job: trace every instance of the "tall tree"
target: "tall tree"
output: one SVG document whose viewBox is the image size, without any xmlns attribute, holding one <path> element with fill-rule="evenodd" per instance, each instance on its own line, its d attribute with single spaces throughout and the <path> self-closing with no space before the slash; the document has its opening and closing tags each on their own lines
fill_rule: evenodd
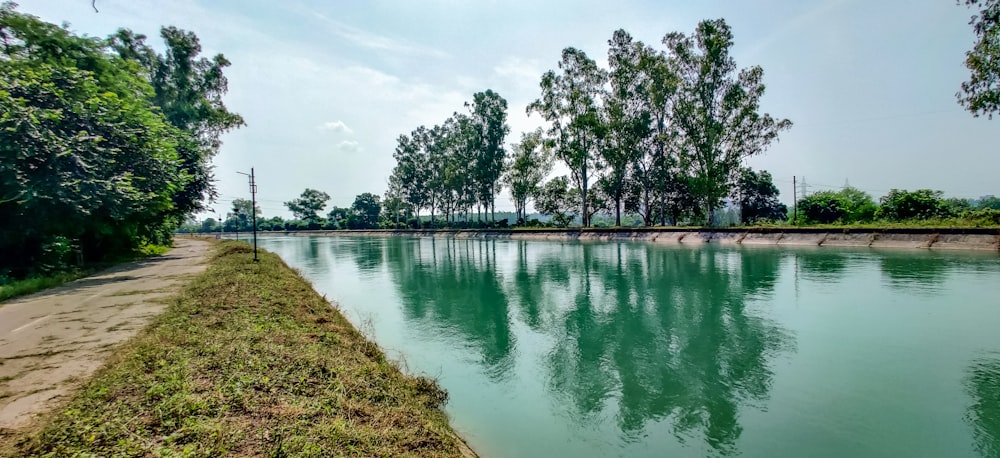
<svg viewBox="0 0 1000 458">
<path fill-rule="evenodd" d="M 552 163 L 548 147 L 544 142 L 542 129 L 538 129 L 532 132 L 522 134 L 521 141 L 513 145 L 513 153 L 507 165 L 504 182 L 510 189 L 515 206 L 518 223 L 523 223 L 526 219 L 526 208 L 528 199 L 534 196 L 538 193 L 541 182 L 552 171 Z"/>
<path fill-rule="evenodd" d="M 194 33 L 171 27 L 163 27 L 160 33 L 165 45 L 165 53 L 159 54 L 145 42 L 146 36 L 122 28 L 110 38 L 111 47 L 123 58 L 139 63 L 153 88 L 152 100 L 162 111 L 167 120 L 174 126 L 189 134 L 188 140 L 178 144 L 182 169 L 192 178 L 174 198 L 177 213 L 183 215 L 202 209 L 205 198 L 214 199 L 215 195 L 211 165 L 211 160 L 221 147 L 221 134 L 245 124 L 241 116 L 229 111 L 221 99 L 228 90 L 228 82 L 223 70 L 232 64 L 221 53 L 210 58 L 200 57 L 201 49 L 200 41 Z"/>
<path fill-rule="evenodd" d="M 723 198 L 728 195 L 744 158 L 761 153 L 777 138 L 780 132 L 790 128 L 792 123 L 786 119 L 776 120 L 769 115 L 759 113 L 760 100 L 764 93 L 763 70 L 756 66 L 737 71 L 737 65 L 729 53 L 734 41 L 732 31 L 723 19 L 701 21 L 694 35 L 689 37 L 681 33 L 669 33 L 663 40 L 669 57 L 681 76 L 681 90 L 672 116 L 683 138 L 682 161 L 692 172 L 692 188 L 701 202 L 710 223 L 714 209 L 720 205 Z"/>
<path fill-rule="evenodd" d="M 740 207 L 741 223 L 746 224 L 751 224 L 762 220 L 779 221 L 785 220 L 787 215 L 787 206 L 778 200 L 780 192 L 774 184 L 770 173 L 766 171 L 757 172 L 749 168 L 744 168 L 741 173 L 736 185 L 732 198 Z"/>
<path fill-rule="evenodd" d="M 364 193 L 357 196 L 352 205 L 352 218 L 355 223 L 356 228 L 364 229 L 377 228 L 381 211 L 380 196 L 370 193 Z"/>
<path fill-rule="evenodd" d="M 616 227 L 620 226 L 623 200 L 628 192 L 628 173 L 643 165 L 642 157 L 649 144 L 649 139 L 652 134 L 652 114 L 649 102 L 648 77 L 643 71 L 646 50 L 642 42 L 633 41 L 632 37 L 624 30 L 617 30 L 609 42 L 609 78 L 611 90 L 604 94 L 604 107 L 608 124 L 607 141 L 601 151 L 601 156 L 607 167 L 603 188 L 612 201 Z"/>
<path fill-rule="evenodd" d="M 397 162 L 389 182 L 397 183 L 401 197 L 411 206 L 419 220 L 420 210 L 426 207 L 430 199 L 430 193 L 428 187 L 428 159 L 422 148 L 419 140 L 420 130 L 418 129 L 412 136 L 400 135 L 397 140 L 397 146 L 393 155 Z"/>
<path fill-rule="evenodd" d="M 504 141 L 511 128 L 506 124 L 508 103 L 503 97 L 490 89 L 483 92 L 474 93 L 470 108 L 472 125 L 478 135 L 476 145 L 480 154 L 475 164 L 475 174 L 479 195 L 479 200 L 489 207 L 493 216 L 490 220 L 495 220 L 495 197 L 503 171 L 505 156 Z"/>
<path fill-rule="evenodd" d="M 252 230 L 252 226 L 253 216 L 251 212 L 255 213 L 257 216 L 261 216 L 262 212 L 259 206 L 255 207 L 250 199 L 237 198 L 232 201 L 232 210 L 227 216 L 228 219 L 234 219 L 239 230 Z"/>
<path fill-rule="evenodd" d="M 80 248 L 83 260 L 94 260 L 111 253 L 128 250 L 147 240 L 167 244 L 171 231 L 185 219 L 178 216 L 175 197 L 192 177 L 178 168 L 180 161 L 178 150 L 186 134 L 168 123 L 147 96 L 153 90 L 132 65 L 109 53 L 103 40 L 75 36 L 69 30 L 17 12 L 11 3 L 0 5 L 0 107 L 0 220 L 0 273 L 8 269 L 16 275 L 27 274 L 45 245 L 72 243 Z"/>
<path fill-rule="evenodd" d="M 324 210 L 327 201 L 331 198 L 327 193 L 313 189 L 307 188 L 299 197 L 283 204 L 292 212 L 295 217 L 301 220 L 309 222 L 318 222 L 320 218 L 318 214 Z"/>
<path fill-rule="evenodd" d="M 971 72 L 970 79 L 962 84 L 957 96 L 960 103 L 976 117 L 985 114 L 991 119 L 994 114 L 1000 114 L 1000 0 L 964 0 L 965 6 L 979 10 L 970 20 L 969 24 L 973 26 L 977 39 L 972 49 L 966 53 L 965 65 Z"/>
<path fill-rule="evenodd" d="M 548 134 L 553 142 L 555 156 L 564 162 L 570 170 L 570 175 L 581 196 L 581 211 L 584 226 L 589 226 L 588 197 L 589 181 L 597 171 L 599 150 L 604 134 L 604 124 L 598 102 L 607 78 L 605 72 L 581 50 L 571 47 L 563 50 L 559 66 L 560 74 L 550 70 L 543 75 L 540 84 L 542 96 L 528 106 L 527 113 L 537 112 L 551 124 Z"/>
<path fill-rule="evenodd" d="M 559 227 L 566 227 L 572 222 L 581 207 L 578 200 L 579 194 L 569 189 L 569 182 L 565 176 L 561 176 L 552 179 L 543 185 L 540 189 L 536 199 L 536 208 L 541 214 L 552 216 L 553 224 Z"/>
</svg>

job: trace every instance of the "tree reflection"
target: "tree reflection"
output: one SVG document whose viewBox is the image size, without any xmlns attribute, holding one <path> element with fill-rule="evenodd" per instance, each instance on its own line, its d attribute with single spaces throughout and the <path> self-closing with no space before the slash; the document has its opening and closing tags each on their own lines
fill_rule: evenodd
<svg viewBox="0 0 1000 458">
<path fill-rule="evenodd" d="M 501 276 L 495 271 L 496 255 L 491 249 L 496 242 L 483 240 L 386 239 L 388 259 L 392 265 L 390 271 L 400 289 L 405 315 L 410 320 L 419 321 L 432 330 L 458 335 L 474 346 L 482 357 L 481 361 L 490 376 L 496 379 L 506 377 L 512 363 L 515 340 L 509 323 L 507 298 L 501 284 Z M 431 250 L 422 250 L 420 245 L 432 244 Z"/>
<path fill-rule="evenodd" d="M 769 366 L 776 353 L 792 349 L 792 340 L 784 330 L 748 311 L 748 304 L 768 299 L 777 281 L 784 252 L 777 250 L 757 250 L 749 254 L 737 250 L 665 248 L 646 245 L 512 242 L 505 246 L 518 258 L 502 266 L 509 271 L 506 282 L 498 267 L 494 247 L 497 242 L 477 240 L 387 239 L 385 254 L 391 274 L 398 286 L 407 319 L 434 331 L 455 334 L 475 348 L 488 375 L 499 379 L 508 375 L 514 356 L 515 344 L 509 310 L 532 330 L 549 336 L 554 344 L 543 358 L 548 388 L 559 405 L 581 421 L 598 420 L 611 411 L 625 441 L 638 440 L 652 422 L 665 421 L 678 441 L 702 440 L 720 454 L 732 454 L 741 432 L 739 409 L 767 400 L 774 376 Z"/>
<path fill-rule="evenodd" d="M 996 357 L 980 359 L 974 362 L 969 368 L 966 382 L 967 390 L 973 400 L 966 417 L 973 429 L 976 449 L 982 457 L 995 458 L 1000 457 L 1000 354 Z"/>
<path fill-rule="evenodd" d="M 626 439 L 637 439 L 650 421 L 667 419 L 676 438 L 683 442 L 700 436 L 720 454 L 732 453 L 742 430 L 738 420 L 739 406 L 766 399 L 773 379 L 767 363 L 778 352 L 791 348 L 791 338 L 774 324 L 746 312 L 746 297 L 769 292 L 777 278 L 781 254 L 772 250 L 744 256 L 734 250 L 721 257 L 711 250 L 657 249 L 648 247 L 600 246 L 584 245 L 575 278 L 576 295 L 559 328 L 554 351 L 549 356 L 552 390 L 558 395 L 570 397 L 576 414 L 584 418 L 601 413 L 617 396 L 617 422 Z M 610 304 L 595 304 L 595 300 L 610 301 Z"/>
</svg>

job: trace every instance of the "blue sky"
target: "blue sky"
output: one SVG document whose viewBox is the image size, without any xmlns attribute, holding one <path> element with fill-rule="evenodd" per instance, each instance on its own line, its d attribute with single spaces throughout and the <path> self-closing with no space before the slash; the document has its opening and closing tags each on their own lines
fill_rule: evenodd
<svg viewBox="0 0 1000 458">
<path fill-rule="evenodd" d="M 309 186 L 331 194 L 331 205 L 348 206 L 359 192 L 384 192 L 397 136 L 422 124 L 435 125 L 462 108 L 475 92 L 491 88 L 509 100 L 510 142 L 542 123 L 537 115 L 527 117 L 524 107 L 539 95 L 538 82 L 544 71 L 555 67 L 563 47 L 579 47 L 604 66 L 611 32 L 623 27 L 637 39 L 658 47 L 662 36 L 671 31 L 692 32 L 700 19 L 725 17 L 735 34 L 734 55 L 739 66 L 761 65 L 767 90 L 762 110 L 796 123 L 764 155 L 750 159 L 749 165 L 771 171 L 786 201 L 791 201 L 792 176 L 805 177 L 811 191 L 841 187 L 846 181 L 878 197 L 892 188 L 932 188 L 960 198 L 1000 193 L 997 165 L 1000 149 L 1000 119 L 973 118 L 955 102 L 955 93 L 968 74 L 962 62 L 975 37 L 967 23 L 972 12 L 948 0 L 828 0 L 572 2 L 435 0 L 331 2 L 299 0 L 238 1 L 152 0 L 98 0 L 99 13 L 94 13 L 89 0 L 22 0 L 20 9 L 54 23 L 68 22 L 77 33 L 103 37 L 122 26 L 147 35 L 159 47 L 158 27 L 171 24 L 197 33 L 206 54 L 223 53 L 230 59 L 228 107 L 244 116 L 249 125 L 224 137 L 225 145 L 215 161 L 221 200 L 213 206 L 224 212 L 232 198 L 247 196 L 246 178 L 236 173 L 255 166 L 264 215 L 290 216 L 282 204 Z M 507 196 L 500 197 L 497 209 L 513 209 Z"/>
</svg>

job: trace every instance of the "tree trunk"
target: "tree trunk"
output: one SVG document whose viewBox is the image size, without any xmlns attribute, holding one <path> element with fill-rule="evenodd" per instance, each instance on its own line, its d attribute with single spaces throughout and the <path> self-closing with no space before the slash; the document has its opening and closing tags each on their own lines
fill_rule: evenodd
<svg viewBox="0 0 1000 458">
<path fill-rule="evenodd" d="M 616 199 L 616 213 L 615 226 L 620 228 L 621 224 L 620 215 L 621 199 L 622 198 L 618 197 Z"/>
</svg>

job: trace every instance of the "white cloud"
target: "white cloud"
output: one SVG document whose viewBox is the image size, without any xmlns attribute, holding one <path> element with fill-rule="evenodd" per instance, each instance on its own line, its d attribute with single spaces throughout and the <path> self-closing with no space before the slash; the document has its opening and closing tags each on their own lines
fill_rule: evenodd
<svg viewBox="0 0 1000 458">
<path fill-rule="evenodd" d="M 355 153 L 361 151 L 361 147 L 358 141 L 350 140 L 346 140 L 339 143 L 336 147 L 338 151 L 346 153 Z"/>
<path fill-rule="evenodd" d="M 310 11 L 311 15 L 328 25 L 328 31 L 354 44 L 362 47 L 404 55 L 440 58 L 449 58 L 449 54 L 440 50 L 404 42 L 388 37 L 369 32 L 361 29 L 335 20 L 317 11 Z"/>
<path fill-rule="evenodd" d="M 322 129 L 340 133 L 352 134 L 354 131 L 342 121 L 338 120 L 324 123 L 320 128 Z"/>
</svg>

